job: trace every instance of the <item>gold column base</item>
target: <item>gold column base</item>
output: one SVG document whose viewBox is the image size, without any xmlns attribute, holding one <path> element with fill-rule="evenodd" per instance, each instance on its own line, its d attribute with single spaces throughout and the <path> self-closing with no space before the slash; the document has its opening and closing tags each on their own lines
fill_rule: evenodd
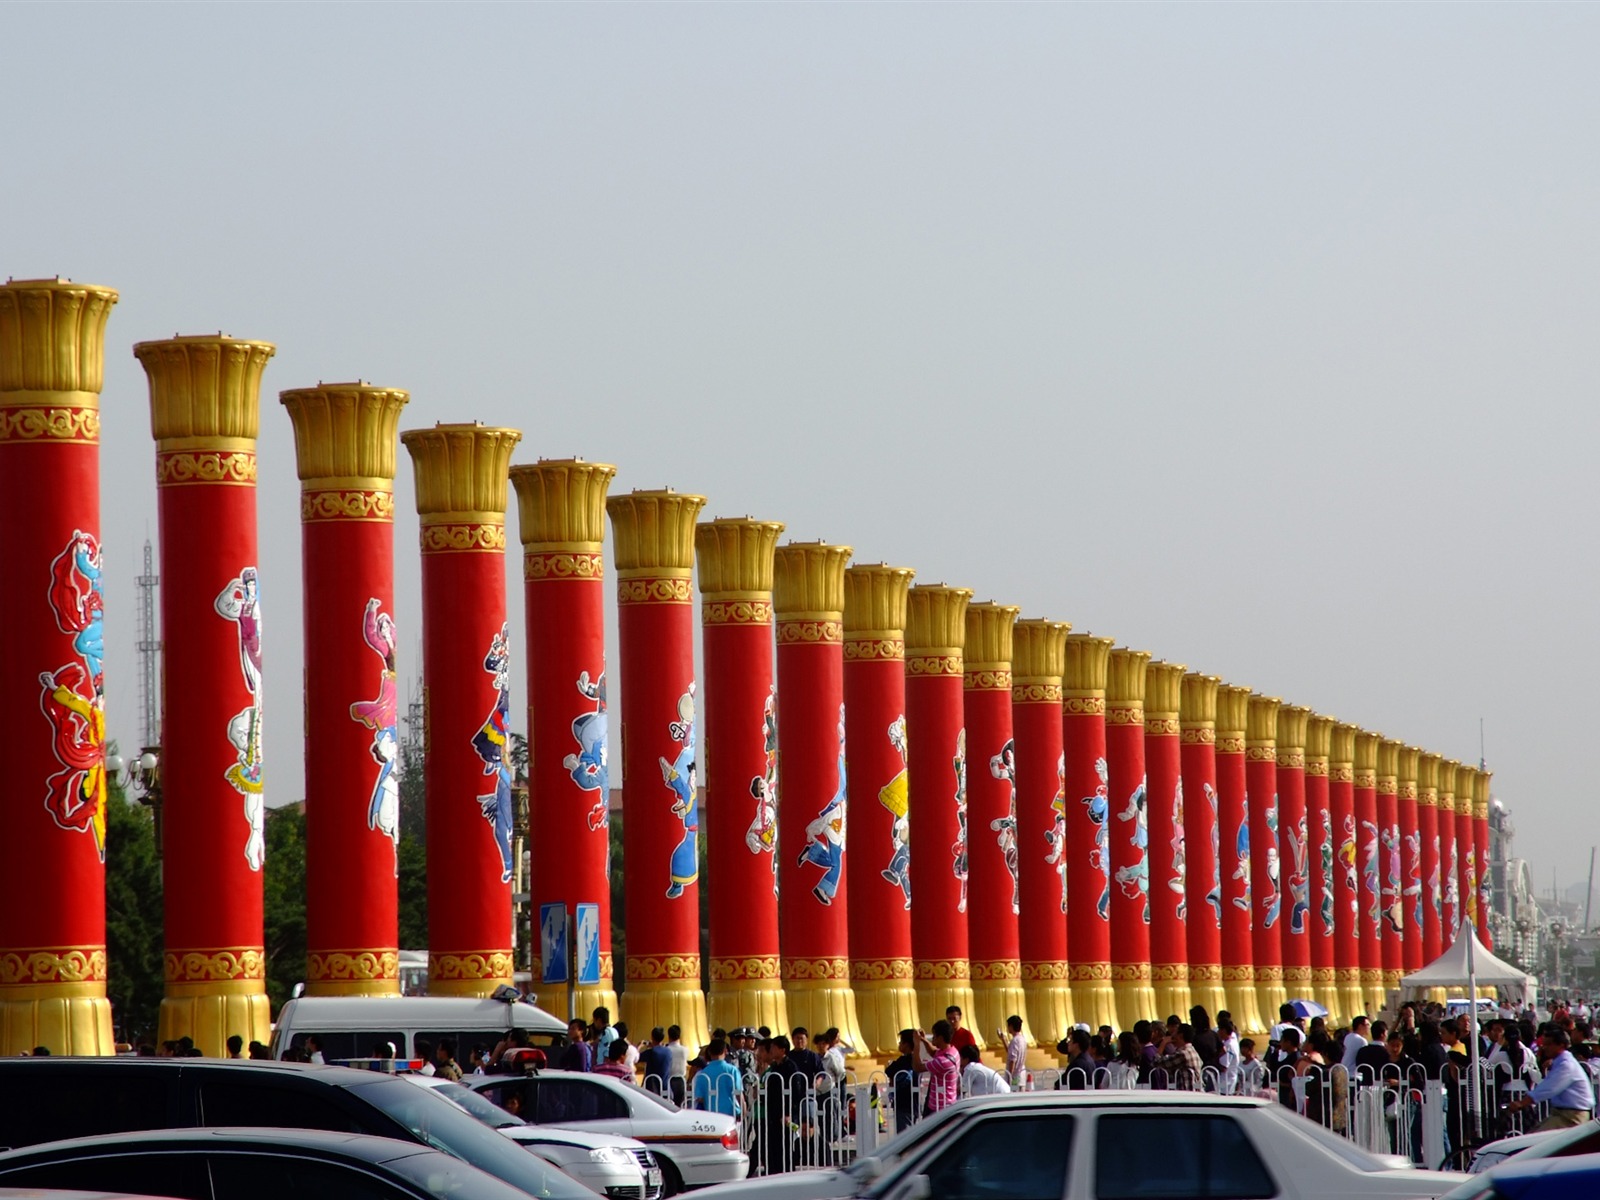
<svg viewBox="0 0 1600 1200">
<path fill-rule="evenodd" d="M 648 1037 L 651 1029 L 657 1026 L 666 1029 L 673 1025 L 680 1026 L 681 1040 L 692 1053 L 697 1053 L 709 1040 L 706 998 L 696 979 L 630 980 L 616 1007 L 611 1006 L 613 1019 L 624 1019 L 629 1026 L 631 1038 Z M 580 1006 L 579 1015 L 587 1019 L 590 1014 Z M 597 999 L 590 1009 L 604 1002 Z"/>
<path fill-rule="evenodd" d="M 1217 964 L 1190 964 L 1188 968 L 1189 978 L 1190 1004 L 1203 1006 L 1211 1023 L 1214 1028 L 1220 1011 L 1230 1011 L 1237 1023 L 1237 1015 L 1229 1008 L 1227 992 L 1223 985 L 1222 968 Z M 1189 1010 L 1184 1009 L 1185 1020 Z"/>
<path fill-rule="evenodd" d="M 712 959 L 712 988 L 707 996 L 708 1018 L 711 1028 L 729 1030 L 744 1026 L 755 1028 L 767 1027 L 774 1033 L 787 1033 L 790 1027 L 786 998 L 777 970 L 777 961 L 774 955 L 770 962 L 771 974 L 758 977 L 742 974 L 736 978 L 719 977 L 720 960 Z M 648 1037 L 648 1030 L 633 1031 L 629 1032 Z"/>
<path fill-rule="evenodd" d="M 1113 963 L 1112 968 L 1112 981 L 1117 1017 L 1115 1028 L 1119 1031 L 1130 1030 L 1139 1020 L 1164 1021 L 1167 1013 L 1157 1011 L 1156 997 L 1151 981 L 1151 969 L 1149 963 L 1123 964 Z"/>
<path fill-rule="evenodd" d="M 159 1042 L 189 1037 L 202 1055 L 219 1058 L 227 1056 L 227 1039 L 237 1034 L 247 1046 L 253 1041 L 267 1044 L 271 1037 L 271 1012 L 263 978 L 201 982 L 167 982 L 159 1010 L 157 1038 Z"/>
<path fill-rule="evenodd" d="M 823 1030 L 836 1026 L 845 1045 L 861 1054 L 867 1044 L 859 1021 L 854 993 L 848 981 L 848 960 L 816 960 L 827 964 L 827 972 L 809 970 L 816 964 L 811 960 L 786 960 L 784 964 L 783 988 L 789 1015 L 795 1027 L 805 1027 L 813 1037 Z"/>
<path fill-rule="evenodd" d="M 960 1007 L 968 1022 L 977 1008 L 968 962 L 964 959 L 915 962 L 916 977 L 914 985 L 918 1012 L 921 1018 L 917 1025 L 923 1031 L 931 1030 L 933 1022 L 945 1019 L 945 1009 L 952 1005 Z"/>
<path fill-rule="evenodd" d="M 1094 1033 L 1103 1025 L 1115 1028 L 1117 1024 L 1116 996 L 1111 982 L 1111 966 L 1107 963 L 1086 963 L 1078 962 L 1071 967 L 1072 1006 L 1075 1023 L 1087 1024 Z"/>
<path fill-rule="evenodd" d="M 1253 1035 L 1268 1031 L 1271 1025 L 1263 1020 L 1255 983 L 1254 965 L 1230 965 L 1222 967 L 1223 985 L 1228 1003 L 1226 1007 L 1240 1035 Z"/>
<path fill-rule="evenodd" d="M 1285 991 L 1289 1000 L 1301 999 L 1314 1000 L 1312 985 L 1312 971 L 1310 965 L 1283 967 Z"/>
<path fill-rule="evenodd" d="M 0 987 L 0 1056 L 21 1056 L 40 1046 L 48 1048 L 53 1056 L 115 1055 L 110 1008 L 103 981 L 89 982 L 51 983 Z"/>
<path fill-rule="evenodd" d="M 1311 971 L 1311 997 L 1328 1009 L 1329 1014 L 1327 1021 L 1330 1032 L 1340 1025 L 1347 1024 L 1352 1014 L 1345 1014 L 1343 1000 L 1337 988 L 1334 967 L 1322 967 L 1312 966 Z"/>
<path fill-rule="evenodd" d="M 1181 1022 L 1188 1023 L 1189 1011 L 1194 1003 L 1187 964 L 1175 964 L 1152 964 L 1152 972 L 1157 1010 L 1163 1019 L 1170 1015 L 1178 1015 Z"/>
<path fill-rule="evenodd" d="M 1340 997 L 1341 1024 L 1349 1024 L 1356 1015 L 1368 1015 L 1365 995 L 1361 986 L 1359 968 L 1349 967 L 1336 967 L 1334 971 L 1336 989 Z"/>
<path fill-rule="evenodd" d="M 1374 1019 L 1382 1012 L 1385 1001 L 1381 969 L 1362 967 L 1359 971 L 1360 987 L 1363 999 L 1363 1009 Z"/>
<path fill-rule="evenodd" d="M 1255 968 L 1255 987 L 1260 1016 L 1263 1022 L 1263 1030 L 1269 1030 L 1277 1022 L 1281 1006 L 1289 999 L 1281 966 L 1264 966 L 1257 964 Z"/>
<path fill-rule="evenodd" d="M 1025 1033 L 1031 1043 L 1050 1051 L 1053 1066 L 1056 1045 L 1067 1036 L 1075 1022 L 1073 996 L 1068 981 L 1069 973 L 1065 962 L 1022 963 L 1023 987 L 1027 1007 Z"/>
<path fill-rule="evenodd" d="M 982 1046 L 993 1048 L 1003 1047 L 1008 1036 L 1005 1032 L 1007 1019 L 1014 1014 L 1023 1017 L 1024 1035 L 1032 1040 L 1026 993 L 1022 983 L 1020 962 L 1014 960 L 972 962 L 975 1012 L 967 1015 L 967 1023 Z"/>
<path fill-rule="evenodd" d="M 857 1011 L 865 1044 L 857 1047 L 861 1053 L 881 1057 L 892 1057 L 898 1053 L 898 1037 L 901 1030 L 919 1028 L 917 994 L 912 981 L 914 968 L 910 959 L 869 962 L 852 961 L 852 979 Z"/>
</svg>

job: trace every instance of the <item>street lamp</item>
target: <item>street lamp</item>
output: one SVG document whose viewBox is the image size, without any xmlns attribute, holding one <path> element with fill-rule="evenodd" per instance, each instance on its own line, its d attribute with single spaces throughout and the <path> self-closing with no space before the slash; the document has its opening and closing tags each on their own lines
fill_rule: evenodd
<svg viewBox="0 0 1600 1200">
<path fill-rule="evenodd" d="M 119 755 L 113 753 L 107 757 L 105 765 L 107 772 L 118 780 L 127 790 L 132 792 L 137 802 L 152 809 L 156 851 L 158 859 L 162 856 L 162 801 L 159 747 L 144 747 L 138 758 L 126 763 Z"/>
</svg>

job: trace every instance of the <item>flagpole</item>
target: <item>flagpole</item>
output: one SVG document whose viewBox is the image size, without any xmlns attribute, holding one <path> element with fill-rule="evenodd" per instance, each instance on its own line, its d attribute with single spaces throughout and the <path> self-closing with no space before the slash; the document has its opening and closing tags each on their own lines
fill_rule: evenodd
<svg viewBox="0 0 1600 1200">
<path fill-rule="evenodd" d="M 1469 933 L 1467 948 L 1468 996 L 1469 1001 L 1471 1040 L 1469 1048 L 1471 1085 L 1470 1098 L 1473 1113 L 1474 1141 L 1482 1141 L 1482 1105 L 1480 1091 L 1481 1082 L 1479 1076 L 1479 1020 L 1477 998 L 1475 955 L 1477 941 L 1475 924 L 1469 920 L 1467 926 Z"/>
</svg>

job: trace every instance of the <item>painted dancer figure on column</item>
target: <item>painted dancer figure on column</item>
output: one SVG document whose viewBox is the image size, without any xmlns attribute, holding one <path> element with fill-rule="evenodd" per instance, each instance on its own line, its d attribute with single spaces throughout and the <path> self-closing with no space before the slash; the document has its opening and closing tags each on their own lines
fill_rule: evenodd
<svg viewBox="0 0 1600 1200">
<path fill-rule="evenodd" d="M 1235 906 L 1248 913 L 1252 911 L 1251 856 L 1249 833 L 1248 798 L 1243 803 L 1240 821 L 1236 837 L 1235 853 L 1236 857 L 1236 866 L 1231 878 L 1241 883 L 1241 894 L 1233 899 Z"/>
<path fill-rule="evenodd" d="M 1177 919 L 1181 922 L 1187 918 L 1186 869 L 1186 847 L 1184 823 L 1184 801 L 1181 777 L 1176 783 L 1173 810 L 1173 832 L 1169 843 L 1172 851 L 1172 874 L 1168 880 L 1168 887 L 1178 895 L 1179 901 L 1176 909 Z"/>
<path fill-rule="evenodd" d="M 677 703 L 678 719 L 669 722 L 669 737 L 682 746 L 672 763 L 660 756 L 659 761 L 665 784 L 676 795 L 671 811 L 683 822 L 684 836 L 672 852 L 669 865 L 670 885 L 666 892 L 667 899 L 678 899 L 698 878 L 698 812 L 696 778 L 695 685 L 691 682 Z"/>
<path fill-rule="evenodd" d="M 1211 908 L 1218 928 L 1220 929 L 1222 918 L 1222 896 L 1220 846 L 1220 823 L 1218 817 L 1218 795 L 1214 787 L 1209 783 L 1203 783 L 1203 792 L 1211 814 L 1210 831 L 1213 869 L 1211 886 L 1205 898 L 1207 903 Z"/>
<path fill-rule="evenodd" d="M 213 603 L 217 615 L 237 624 L 242 678 L 253 702 L 229 721 L 227 735 L 239 759 L 227 769 L 225 779 L 242 795 L 248 832 L 244 852 L 251 871 L 260 871 L 264 863 L 264 788 L 262 743 L 262 620 L 256 567 L 247 567 L 226 585 Z"/>
<path fill-rule="evenodd" d="M 586 815 L 586 825 L 590 832 L 603 834 L 605 841 L 605 874 L 610 877 L 611 860 L 608 758 L 608 724 L 605 669 L 604 664 L 593 679 L 588 670 L 581 671 L 576 681 L 578 693 L 595 704 L 593 711 L 581 713 L 572 721 L 571 732 L 580 750 L 563 756 L 563 767 L 582 791 L 596 793 L 598 797 Z"/>
<path fill-rule="evenodd" d="M 1391 932 L 1398 934 L 1404 930 L 1402 887 L 1401 840 L 1396 830 L 1391 829 L 1382 831 L 1381 840 L 1386 856 L 1387 869 L 1385 878 L 1383 911 Z"/>
<path fill-rule="evenodd" d="M 1093 795 L 1081 799 L 1095 828 L 1094 842 L 1090 854 L 1090 867 L 1100 869 L 1104 880 L 1102 892 L 1096 906 L 1098 917 L 1108 921 L 1111 897 L 1111 872 L 1109 838 L 1109 809 L 1108 766 L 1106 758 L 1096 758 L 1095 769 L 1100 781 Z"/>
<path fill-rule="evenodd" d="M 1308 864 L 1308 831 L 1306 819 L 1301 818 L 1294 827 L 1286 831 L 1291 857 L 1291 874 L 1288 881 L 1291 900 L 1290 929 L 1295 933 L 1305 932 L 1310 909 L 1309 900 L 1310 882 Z"/>
<path fill-rule="evenodd" d="M 991 830 L 997 834 L 997 841 L 1013 885 L 1011 907 L 1014 914 L 1020 912 L 1020 891 L 1016 809 L 1015 756 L 1014 740 L 1008 739 L 998 754 L 991 757 L 989 766 L 992 777 L 1008 782 L 1010 792 L 1008 815 L 990 821 Z"/>
<path fill-rule="evenodd" d="M 774 895 L 778 894 L 778 865 L 776 857 L 777 838 L 778 758 L 777 701 L 775 684 L 764 701 L 762 721 L 765 760 L 764 773 L 751 779 L 749 788 L 755 803 L 753 819 L 745 835 L 745 842 L 750 853 L 757 855 L 765 853 L 770 857 Z"/>
<path fill-rule="evenodd" d="M 1423 927 L 1424 910 L 1423 889 L 1421 877 L 1421 831 L 1414 830 L 1405 834 L 1403 839 L 1407 848 L 1408 860 L 1411 865 L 1403 895 L 1412 897 L 1412 914 L 1413 928 L 1420 932 Z"/>
<path fill-rule="evenodd" d="M 50 777 L 44 805 L 57 825 L 66 830 L 92 833 L 100 861 L 105 860 L 105 819 L 106 785 L 104 770 L 105 733 L 103 699 L 103 599 L 99 542 L 93 535 L 78 531 L 52 563 L 49 602 L 60 631 L 73 637 L 72 646 L 82 660 L 39 674 L 41 710 L 53 729 L 52 748 L 63 769 Z"/>
<path fill-rule="evenodd" d="M 1278 798 L 1276 792 L 1266 811 L 1266 826 L 1274 841 L 1266 847 L 1267 876 L 1270 886 L 1270 894 L 1262 898 L 1264 911 L 1262 928 L 1272 928 L 1281 916 L 1280 858 L 1277 842 L 1278 824 Z"/>
<path fill-rule="evenodd" d="M 838 758 L 838 783 L 834 795 L 806 828 L 807 845 L 799 857 L 800 865 L 811 863 L 824 868 L 824 875 L 811 891 L 820 904 L 831 906 L 841 879 L 845 847 L 847 803 L 844 708 L 841 703 L 838 730 L 839 747 Z"/>
<path fill-rule="evenodd" d="M 1381 933 L 1383 909 L 1379 876 L 1380 834 L 1376 823 L 1363 820 L 1361 824 L 1363 833 L 1367 835 L 1363 849 L 1363 881 L 1369 896 L 1368 918 L 1376 933 Z"/>
<path fill-rule="evenodd" d="M 881 872 L 884 878 L 900 887 L 904 898 L 904 907 L 909 911 L 911 903 L 909 828 L 909 783 L 907 761 L 906 720 L 902 713 L 888 727 L 888 739 L 901 758 L 901 768 L 895 776 L 880 789 L 878 797 L 880 802 L 892 815 L 891 836 L 892 853 L 888 866 Z"/>
<path fill-rule="evenodd" d="M 383 661 L 378 694 L 374 700 L 354 703 L 350 707 L 351 718 L 373 730 L 371 753 L 379 768 L 368 810 L 368 826 L 389 838 L 394 849 L 396 876 L 398 871 L 399 818 L 398 781 L 393 772 L 398 755 L 398 710 L 396 668 L 396 628 L 391 614 L 381 611 L 381 601 L 372 597 L 365 607 L 363 629 L 365 642 Z"/>
<path fill-rule="evenodd" d="M 507 624 L 502 624 L 501 630 L 492 637 L 490 647 L 482 663 L 483 670 L 493 677 L 497 693 L 496 704 L 472 740 L 473 748 L 483 762 L 483 774 L 494 778 L 494 791 L 476 797 L 483 817 L 491 823 L 502 866 L 501 883 L 510 882 L 513 874 L 512 835 L 512 811 L 509 721 L 509 649 Z"/>
<path fill-rule="evenodd" d="M 968 871 L 969 862 L 968 849 L 967 772 L 966 743 L 966 731 L 964 727 L 958 732 L 955 756 L 952 761 L 956 779 L 955 803 L 958 823 L 957 840 L 952 844 L 953 872 L 960 884 L 960 895 L 956 911 L 964 913 L 967 909 Z"/>
<path fill-rule="evenodd" d="M 1143 778 L 1118 816 L 1120 821 L 1133 823 L 1129 842 L 1141 852 L 1138 863 L 1118 869 L 1116 877 L 1124 895 L 1131 899 L 1143 899 L 1142 919 L 1145 924 L 1150 923 L 1149 882 L 1149 853 L 1147 811 L 1147 781 Z"/>
<path fill-rule="evenodd" d="M 1442 929 L 1443 913 L 1443 890 L 1441 884 L 1441 845 L 1440 838 L 1437 834 L 1432 838 L 1433 850 L 1432 863 L 1434 864 L 1427 883 L 1427 894 L 1431 900 L 1435 921 Z"/>
<path fill-rule="evenodd" d="M 1060 907 L 1063 914 L 1068 912 L 1068 887 L 1066 873 L 1066 808 L 1065 753 L 1058 758 L 1058 789 L 1051 803 L 1053 822 L 1052 828 L 1043 833 L 1052 850 L 1045 856 L 1046 865 L 1053 865 L 1060 880 L 1061 894 Z"/>
<path fill-rule="evenodd" d="M 1331 813 L 1327 807 L 1321 810 L 1321 828 L 1323 836 L 1319 851 L 1319 860 L 1322 885 L 1320 912 L 1322 937 L 1333 937 L 1335 929 L 1335 896 L 1334 850 Z"/>
</svg>

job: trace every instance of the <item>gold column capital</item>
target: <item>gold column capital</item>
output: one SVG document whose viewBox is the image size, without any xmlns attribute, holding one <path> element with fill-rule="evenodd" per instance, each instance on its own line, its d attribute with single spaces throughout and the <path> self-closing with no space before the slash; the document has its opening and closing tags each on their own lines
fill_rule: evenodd
<svg viewBox="0 0 1600 1200">
<path fill-rule="evenodd" d="M 1311 710 L 1307 707 L 1289 704 L 1281 704 L 1278 709 L 1275 730 L 1275 744 L 1280 756 L 1289 756 L 1297 761 L 1282 764 L 1304 766 L 1304 753 L 1306 746 L 1307 732 Z"/>
<path fill-rule="evenodd" d="M 133 352 L 146 372 L 150 395 L 152 435 L 166 450 L 168 441 L 181 443 L 169 448 L 200 449 L 187 439 L 255 441 L 259 433 L 259 389 L 266 365 L 277 349 L 272 343 L 237 339 L 221 335 L 183 336 L 134 344 Z"/>
<path fill-rule="evenodd" d="M 1058 694 L 1063 681 L 1070 624 L 1046 619 L 1025 619 L 1016 621 L 1013 629 L 1012 666 L 1017 687 L 1028 685 L 1057 688 Z"/>
<path fill-rule="evenodd" d="M 693 568 L 695 527 L 698 516 L 706 501 L 704 496 L 669 489 L 637 490 L 609 497 L 604 501 L 613 525 L 616 565 L 622 579 L 672 575 L 687 579 Z"/>
<path fill-rule="evenodd" d="M 1467 764 L 1460 764 L 1457 769 L 1454 791 L 1455 795 L 1455 812 L 1459 815 L 1473 815 L 1474 783 L 1477 772 L 1475 768 Z"/>
<path fill-rule="evenodd" d="M 1417 772 L 1419 802 L 1423 807 L 1438 808 L 1438 787 L 1439 771 L 1441 760 L 1439 755 L 1428 752 L 1421 752 L 1418 757 Z"/>
<path fill-rule="evenodd" d="M 1217 728 L 1220 748 L 1240 753 L 1248 724 L 1248 709 L 1252 691 L 1247 687 L 1223 683 L 1219 685 L 1217 695 Z M 1239 742 L 1237 748 L 1229 745 L 1233 741 Z"/>
<path fill-rule="evenodd" d="M 1283 702 L 1279 698 L 1251 693 L 1249 697 L 1245 731 L 1247 747 L 1275 752 L 1278 724 L 1278 714 Z M 1275 753 L 1267 756 L 1275 758 Z"/>
<path fill-rule="evenodd" d="M 404 431 L 399 438 L 411 455 L 416 483 L 416 509 L 422 517 L 444 517 L 502 524 L 507 508 L 510 455 L 523 436 L 519 430 L 472 423 L 452 424 L 437 423 L 434 427 Z"/>
<path fill-rule="evenodd" d="M 1355 735 L 1354 766 L 1358 776 L 1364 772 L 1370 777 L 1377 769 L 1378 746 L 1381 735 L 1357 728 Z M 1371 786 L 1370 780 L 1366 786 Z"/>
<path fill-rule="evenodd" d="M 521 539 L 526 550 L 558 551 L 578 548 L 595 553 L 603 543 L 607 492 L 618 468 L 610 464 L 589 462 L 581 458 L 542 459 L 533 464 L 510 467 L 509 477 L 518 497 Z"/>
<path fill-rule="evenodd" d="M 1359 731 L 1355 726 L 1342 722 L 1335 722 L 1331 732 L 1329 756 L 1331 767 L 1345 766 L 1354 769 L 1356 739 Z"/>
<path fill-rule="evenodd" d="M 915 584 L 909 589 L 905 638 L 908 654 L 932 655 L 939 654 L 960 656 L 964 650 L 966 630 L 965 614 L 973 593 L 971 589 L 952 587 L 941 584 Z"/>
<path fill-rule="evenodd" d="M 1218 718 L 1218 697 L 1221 678 L 1191 671 L 1182 677 L 1179 708 L 1180 724 L 1183 730 L 1215 730 Z"/>
<path fill-rule="evenodd" d="M 775 549 L 774 564 L 774 596 L 775 610 L 780 618 L 825 620 L 841 624 L 845 605 L 845 571 L 853 550 L 851 546 L 814 542 L 791 542 Z"/>
<path fill-rule="evenodd" d="M 1145 708 L 1148 720 L 1153 718 L 1168 723 L 1178 722 L 1181 707 L 1181 696 L 1187 665 L 1158 660 L 1147 664 L 1145 679 Z"/>
<path fill-rule="evenodd" d="M 1439 765 L 1438 792 L 1438 807 L 1440 811 L 1453 814 L 1455 810 L 1455 797 L 1458 775 L 1461 765 L 1457 760 L 1447 760 L 1441 759 Z"/>
<path fill-rule="evenodd" d="M 110 311 L 120 298 L 113 288 L 77 283 L 59 277 L 47 280 L 9 280 L 0 287 L 0 407 L 11 407 L 21 402 L 19 398 L 8 400 L 6 393 L 23 392 L 81 393 L 80 407 L 92 407 L 88 399 L 102 390 L 105 330 Z"/>
<path fill-rule="evenodd" d="M 903 639 L 906 624 L 908 595 L 915 573 L 912 569 L 878 563 L 850 565 L 845 572 L 844 626 L 847 634 L 878 635 Z"/>
<path fill-rule="evenodd" d="M 780 522 L 746 518 L 719 518 L 698 523 L 695 530 L 696 561 L 701 595 L 706 600 L 749 600 L 770 601 L 774 583 L 776 541 L 786 526 Z"/>
<path fill-rule="evenodd" d="M 410 398 L 408 392 L 359 382 L 326 384 L 282 391 L 278 394 L 293 423 L 296 443 L 298 475 L 306 489 L 345 486 L 353 489 L 389 486 L 395 478 L 399 414 Z"/>
<path fill-rule="evenodd" d="M 1398 792 L 1398 759 L 1403 743 L 1395 739 L 1380 737 L 1377 748 L 1376 775 L 1376 786 L 1378 791 L 1384 794 L 1390 794 Z"/>
<path fill-rule="evenodd" d="M 1486 820 L 1489 813 L 1492 772 L 1477 769 L 1474 773 L 1473 794 L 1473 815 L 1476 820 Z M 1480 864 L 1481 871 L 1485 864 Z"/>
<path fill-rule="evenodd" d="M 1012 666 L 1014 626 L 1021 608 L 989 601 L 969 603 L 965 615 L 964 654 L 968 670 L 1003 671 L 1009 674 Z"/>
<path fill-rule="evenodd" d="M 1312 712 L 1307 722 L 1305 758 L 1307 775 L 1323 777 L 1330 776 L 1330 752 L 1333 729 L 1335 722 L 1334 718 Z"/>
<path fill-rule="evenodd" d="M 1123 647 L 1114 647 L 1109 654 L 1106 689 L 1108 706 L 1142 709 L 1145 699 L 1148 668 L 1152 656 L 1150 652 Z"/>
<path fill-rule="evenodd" d="M 1420 751 L 1418 747 L 1401 745 L 1397 758 L 1397 769 L 1398 791 L 1402 798 L 1418 798 L 1418 784 Z"/>
<path fill-rule="evenodd" d="M 1097 637 L 1089 633 L 1069 633 L 1066 641 L 1063 668 L 1063 686 L 1065 694 L 1081 698 L 1103 698 L 1107 686 L 1110 652 L 1114 643 L 1112 638 Z"/>
</svg>

